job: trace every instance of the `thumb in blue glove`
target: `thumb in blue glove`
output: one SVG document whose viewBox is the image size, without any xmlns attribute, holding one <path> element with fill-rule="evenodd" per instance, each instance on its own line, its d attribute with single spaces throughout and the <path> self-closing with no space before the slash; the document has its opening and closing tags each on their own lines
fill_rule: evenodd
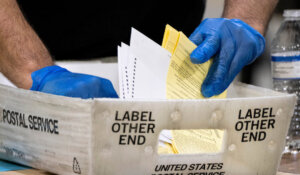
<svg viewBox="0 0 300 175">
<path fill-rule="evenodd" d="M 65 96 L 72 97 L 79 97 L 84 99 L 91 98 L 101 98 L 103 97 L 118 98 L 118 96 L 114 89 L 112 84 L 109 80 L 102 78 L 85 74 L 73 73 L 65 69 L 58 66 L 48 66 L 34 72 L 31 75 L 33 82 L 31 90 L 43 92 L 52 94 Z"/>
<path fill-rule="evenodd" d="M 198 46 L 190 55 L 192 63 L 200 64 L 205 62 L 214 56 L 213 63 L 201 88 L 202 94 L 206 97 L 210 97 L 222 93 L 230 84 L 243 67 L 254 61 L 263 52 L 265 45 L 264 37 L 258 32 L 246 23 L 238 19 L 213 18 L 209 19 L 205 19 L 188 38 Z"/>
</svg>

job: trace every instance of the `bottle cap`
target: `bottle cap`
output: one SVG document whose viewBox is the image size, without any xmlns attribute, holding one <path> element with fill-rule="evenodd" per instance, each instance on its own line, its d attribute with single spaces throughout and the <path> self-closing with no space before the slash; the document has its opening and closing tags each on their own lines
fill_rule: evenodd
<svg viewBox="0 0 300 175">
<path fill-rule="evenodd" d="M 289 10 L 284 10 L 283 16 L 286 17 L 300 17 L 300 9 L 287 9 Z"/>
</svg>

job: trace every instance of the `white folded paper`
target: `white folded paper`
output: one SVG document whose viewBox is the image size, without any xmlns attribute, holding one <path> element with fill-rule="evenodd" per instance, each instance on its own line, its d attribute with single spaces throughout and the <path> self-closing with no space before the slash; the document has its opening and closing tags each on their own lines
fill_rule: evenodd
<svg viewBox="0 0 300 175">
<path fill-rule="evenodd" d="M 162 99 L 166 99 L 166 81 L 168 69 L 170 63 L 171 55 L 168 51 L 132 27 L 131 35 L 130 46 L 123 43 L 118 48 L 119 79 L 120 97 L 124 99 L 133 98 L 147 98 Z"/>
</svg>

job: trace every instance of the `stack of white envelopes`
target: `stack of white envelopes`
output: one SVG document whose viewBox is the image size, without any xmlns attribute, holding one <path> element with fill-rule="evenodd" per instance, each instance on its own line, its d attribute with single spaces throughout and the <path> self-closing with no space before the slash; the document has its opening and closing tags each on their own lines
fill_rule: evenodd
<svg viewBox="0 0 300 175">
<path fill-rule="evenodd" d="M 119 86 L 120 98 L 126 99 L 133 98 L 143 98 L 166 99 L 166 84 L 168 68 L 170 63 L 171 57 L 171 53 L 132 27 L 130 43 L 130 46 L 123 43 L 118 48 L 119 81 Z"/>
</svg>

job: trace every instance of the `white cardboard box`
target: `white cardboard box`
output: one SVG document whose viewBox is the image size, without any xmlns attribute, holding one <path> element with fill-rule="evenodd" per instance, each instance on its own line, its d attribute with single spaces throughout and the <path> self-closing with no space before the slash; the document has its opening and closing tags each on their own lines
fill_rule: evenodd
<svg viewBox="0 0 300 175">
<path fill-rule="evenodd" d="M 271 175 L 276 174 L 277 169 L 284 146 L 285 138 L 295 104 L 296 96 L 283 94 L 269 90 L 242 84 L 237 84 L 230 87 L 228 99 L 186 100 L 131 100 L 105 99 L 83 100 L 46 94 L 8 87 L 0 85 L 0 158 L 61 174 L 157 174 L 184 174 L 205 175 L 212 171 L 216 174 L 245 175 Z M 217 154 L 187 155 L 157 155 L 157 140 L 161 129 L 202 129 L 212 129 L 216 128 L 225 129 L 227 134 L 222 152 Z M 252 116 L 260 117 L 253 122 L 267 120 L 261 129 L 246 130 L 245 125 L 242 130 L 241 126 L 245 120 L 245 116 L 250 115 L 249 111 L 252 111 Z M 125 123 L 139 124 L 145 123 L 149 133 L 129 133 L 128 129 L 123 133 L 123 128 L 119 130 L 115 128 Z M 117 121 L 127 113 L 143 116 L 143 121 Z M 255 133 L 261 131 L 265 132 L 265 136 L 249 141 L 249 132 Z M 126 144 L 129 136 L 146 139 L 139 142 Z M 206 164 L 205 170 L 193 170 L 198 164 Z M 161 166 L 172 167 L 174 171 L 160 171 Z M 46 118 L 50 124 L 44 125 Z M 21 116 L 17 123 L 16 116 Z"/>
<path fill-rule="evenodd" d="M 285 139 L 297 96 L 280 93 L 270 90 L 238 83 L 229 87 L 228 98 L 224 99 L 189 100 L 155 100 L 151 99 L 137 100 L 104 99 L 84 100 L 52 95 L 0 85 L 0 158 L 60 174 L 108 175 L 119 174 L 139 175 L 143 174 L 156 175 L 160 174 L 199 175 L 275 175 L 285 143 Z M 221 152 L 215 154 L 157 155 L 158 136 L 162 129 L 226 129 L 226 136 L 224 140 L 224 146 Z M 130 134 L 128 128 L 123 128 L 130 125 L 135 126 L 142 126 L 141 132 L 135 133 L 133 128 Z M 140 117 L 140 121 L 127 121 L 132 115 Z M 257 122 L 264 123 L 257 129 Z M 248 129 L 245 127 L 248 122 Z"/>
</svg>

